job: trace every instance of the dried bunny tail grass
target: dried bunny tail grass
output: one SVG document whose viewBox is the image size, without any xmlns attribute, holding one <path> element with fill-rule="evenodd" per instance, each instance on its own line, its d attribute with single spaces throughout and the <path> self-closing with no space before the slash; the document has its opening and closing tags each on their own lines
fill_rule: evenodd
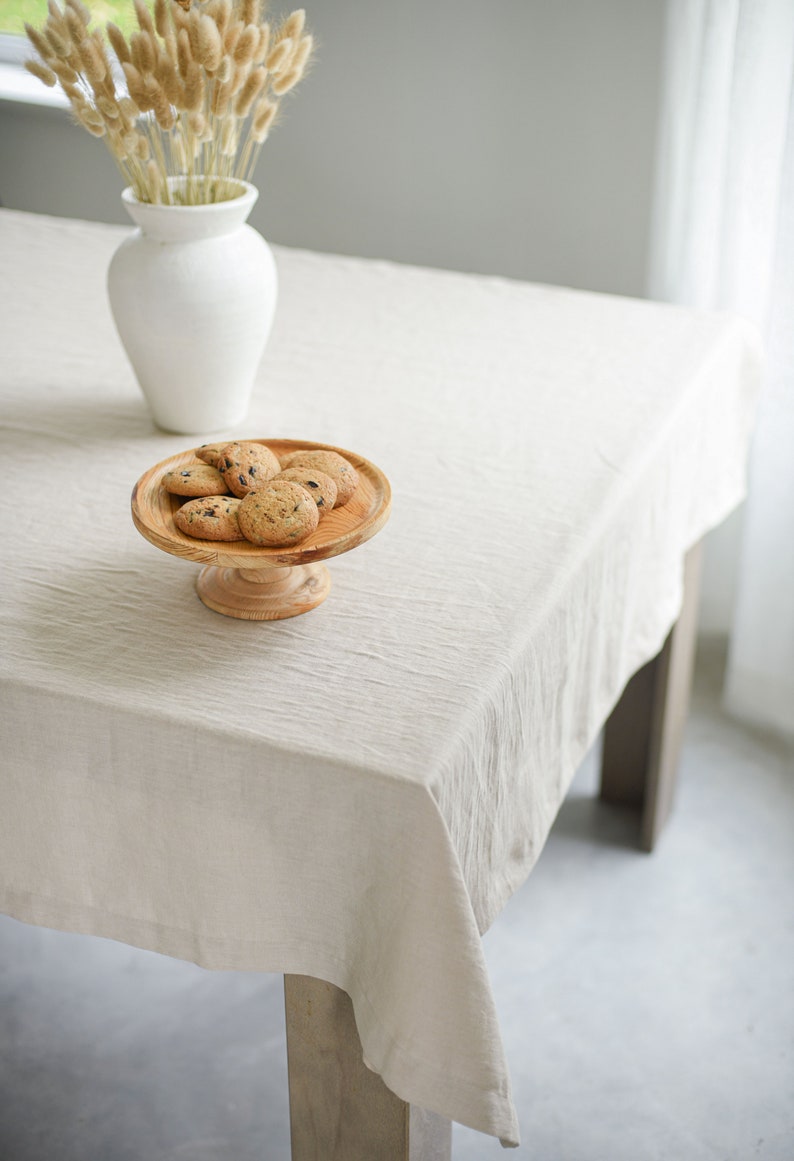
<svg viewBox="0 0 794 1161">
<path fill-rule="evenodd" d="M 155 0 L 154 11 L 154 24 L 157 32 L 162 39 L 166 39 L 172 29 L 172 24 L 169 12 L 168 0 Z"/>
<path fill-rule="evenodd" d="M 189 25 L 189 12 L 182 8 L 175 0 L 171 3 L 170 12 L 174 31 L 177 35 L 182 29 L 187 30 Z"/>
<path fill-rule="evenodd" d="M 163 48 L 175 63 L 177 60 L 177 31 L 172 27 L 170 27 L 163 38 Z"/>
<path fill-rule="evenodd" d="M 241 14 L 241 18 L 246 25 L 259 25 L 261 18 L 261 4 L 260 0 L 243 0 Z"/>
<path fill-rule="evenodd" d="M 79 81 L 78 73 L 65 62 L 56 60 L 52 62 L 51 66 L 53 71 L 65 92 L 69 95 L 65 86 L 76 86 Z"/>
<path fill-rule="evenodd" d="M 252 128 L 252 137 L 258 144 L 263 141 L 272 125 L 278 110 L 278 103 L 272 101 L 268 98 L 263 98 L 256 106 Z"/>
<path fill-rule="evenodd" d="M 281 35 L 296 40 L 302 35 L 305 25 L 306 13 L 304 9 L 298 9 L 291 13 L 283 25 L 281 31 Z"/>
<path fill-rule="evenodd" d="M 256 68 L 249 74 L 237 96 L 234 107 L 234 113 L 239 118 L 246 117 L 255 101 L 264 87 L 267 77 L 267 71 L 262 68 Z"/>
<path fill-rule="evenodd" d="M 91 18 L 91 11 L 79 0 L 65 0 L 66 6 L 74 11 L 81 19 L 86 27 L 89 25 Z"/>
<path fill-rule="evenodd" d="M 67 82 L 61 81 L 61 88 L 69 100 L 72 105 L 77 104 L 84 100 L 83 90 L 78 85 Z"/>
<path fill-rule="evenodd" d="M 245 26 L 238 39 L 233 52 L 234 61 L 239 65 L 245 65 L 250 64 L 259 45 L 259 28 L 253 24 Z"/>
<path fill-rule="evenodd" d="M 132 61 L 142 74 L 152 74 L 156 68 L 158 53 L 155 38 L 146 31 L 133 33 L 130 39 L 130 49 Z"/>
<path fill-rule="evenodd" d="M 134 146 L 130 150 L 140 161 L 148 161 L 151 155 L 151 149 L 147 138 L 143 134 L 137 133 L 135 136 Z"/>
<path fill-rule="evenodd" d="M 271 85 L 271 89 L 274 94 L 278 96 L 282 96 L 291 90 L 301 80 L 303 73 L 303 69 L 293 69 L 279 76 Z"/>
<path fill-rule="evenodd" d="M 154 39 L 156 35 L 156 31 L 152 16 L 150 11 L 144 0 L 133 0 L 136 18 L 140 30 L 147 33 Z"/>
<path fill-rule="evenodd" d="M 266 140 L 269 134 L 269 126 L 260 126 L 260 128 L 252 128 L 250 140 L 257 146 L 261 146 Z"/>
<path fill-rule="evenodd" d="M 240 92 L 249 74 L 250 69 L 250 65 L 245 64 L 234 65 L 229 84 L 230 86 L 230 95 L 235 96 Z"/>
<path fill-rule="evenodd" d="M 202 14 L 197 7 L 190 10 L 186 27 L 189 37 L 191 52 L 196 61 L 200 60 L 199 28 Z"/>
<path fill-rule="evenodd" d="M 100 137 L 105 136 L 106 129 L 104 121 L 99 113 L 86 102 L 79 104 L 73 103 L 72 107 L 75 116 L 80 124 L 90 132 L 93 136 Z"/>
<path fill-rule="evenodd" d="M 262 64 L 269 51 L 271 30 L 269 23 L 265 22 L 259 26 L 259 42 L 254 54 L 253 61 L 257 64 Z"/>
<path fill-rule="evenodd" d="M 261 147 L 277 117 L 280 98 L 299 83 L 314 52 L 314 39 L 305 32 L 305 10 L 295 10 L 274 30 L 264 16 L 268 0 L 133 0 L 137 26 L 129 37 L 111 22 L 103 32 L 89 29 L 91 15 L 83 0 L 48 0 L 49 16 L 41 29 L 26 28 L 39 59 L 27 62 L 28 71 L 50 87 L 60 81 L 78 124 L 105 141 L 120 171 L 142 201 L 171 204 L 174 198 L 167 174 L 184 174 L 185 191 L 176 198 L 189 204 L 232 197 L 234 182 L 251 179 Z M 196 185 L 197 174 L 215 174 L 206 193 Z M 126 83 L 117 95 L 114 80 L 117 57 Z"/>
<path fill-rule="evenodd" d="M 44 61 L 48 62 L 54 55 L 51 47 L 44 34 L 28 23 L 25 23 L 24 27 L 28 39 Z"/>
<path fill-rule="evenodd" d="M 220 151 L 223 156 L 232 156 L 236 153 L 239 140 L 238 122 L 236 118 L 232 116 L 224 119 L 222 126 L 220 145 Z"/>
<path fill-rule="evenodd" d="M 161 100 L 163 96 L 161 88 L 159 83 L 153 74 L 148 74 L 142 77 L 142 86 L 144 97 L 149 109 L 153 111 L 156 103 Z"/>
<path fill-rule="evenodd" d="M 87 34 L 87 24 L 81 18 L 73 8 L 67 8 L 64 10 L 66 24 L 71 38 L 74 42 L 78 42 Z"/>
<path fill-rule="evenodd" d="M 151 107 L 145 92 L 142 75 L 131 62 L 123 62 L 122 67 L 129 96 L 139 112 L 145 112 Z"/>
<path fill-rule="evenodd" d="M 188 30 L 184 28 L 179 31 L 177 38 L 177 62 L 180 75 L 184 81 L 186 77 L 190 64 L 194 63 Z"/>
<path fill-rule="evenodd" d="M 245 26 L 241 20 L 235 20 L 230 23 L 225 32 L 223 39 L 225 52 L 231 54 L 234 52 L 237 42 Z"/>
<path fill-rule="evenodd" d="M 212 114 L 217 117 L 222 116 L 226 111 L 227 107 L 232 95 L 231 88 L 231 82 L 227 82 L 215 86 L 212 96 L 210 106 Z"/>
<path fill-rule="evenodd" d="M 72 43 L 68 36 L 63 34 L 51 25 L 47 24 L 44 29 L 44 36 L 50 47 L 51 52 L 60 58 L 65 59 L 69 57 L 72 50 Z"/>
<path fill-rule="evenodd" d="M 208 126 L 207 120 L 203 112 L 199 110 L 189 111 L 187 119 L 188 129 L 195 137 L 200 138 L 206 133 Z"/>
<path fill-rule="evenodd" d="M 198 64 L 194 61 L 190 61 L 185 81 L 183 102 L 185 111 L 195 112 L 202 108 L 205 95 L 205 85 L 203 72 Z"/>
<path fill-rule="evenodd" d="M 173 105 L 180 106 L 184 100 L 184 90 L 173 59 L 165 52 L 161 51 L 158 58 L 155 74 L 169 102 Z"/>
<path fill-rule="evenodd" d="M 176 121 L 176 114 L 161 87 L 157 84 L 157 90 L 152 95 L 153 109 L 158 126 L 163 130 L 167 132 L 174 128 Z"/>
<path fill-rule="evenodd" d="M 106 25 L 106 34 L 116 56 L 120 64 L 131 61 L 131 55 L 129 47 L 125 38 L 118 26 L 111 22 Z"/>
<path fill-rule="evenodd" d="M 194 54 L 199 63 L 204 65 L 208 72 L 215 72 L 219 67 L 223 54 L 223 42 L 217 26 L 211 17 L 206 15 L 201 15 L 197 22 L 197 49 L 194 47 Z"/>
<path fill-rule="evenodd" d="M 54 0 L 48 0 L 47 6 L 48 12 L 48 24 L 63 35 L 67 35 L 67 27 L 65 14 Z"/>
<path fill-rule="evenodd" d="M 149 200 L 154 203 L 162 202 L 162 196 L 165 186 L 160 169 L 154 160 L 150 158 L 145 167 L 146 179 L 148 190 Z"/>
<path fill-rule="evenodd" d="M 128 160 L 129 155 L 129 151 L 126 140 L 123 134 L 119 132 L 117 125 L 108 125 L 106 140 L 109 148 L 117 161 L 124 162 Z"/>
<path fill-rule="evenodd" d="M 97 98 L 97 107 L 100 113 L 109 121 L 114 122 L 120 120 L 121 114 L 118 103 L 107 96 L 102 95 Z"/>
<path fill-rule="evenodd" d="M 179 129 L 172 136 L 172 156 L 176 165 L 178 172 L 182 174 L 187 173 L 188 167 L 188 153 L 187 144 L 183 135 Z"/>
<path fill-rule="evenodd" d="M 97 29 L 89 33 L 89 37 L 94 45 L 104 68 L 108 95 L 114 95 L 114 87 L 112 83 L 112 68 L 105 40 L 101 31 Z"/>
<path fill-rule="evenodd" d="M 212 18 L 216 25 L 221 36 L 223 37 L 232 17 L 233 7 L 231 0 L 215 0 L 207 9 L 207 13 Z"/>
<path fill-rule="evenodd" d="M 48 87 L 53 87 L 57 82 L 58 78 L 53 70 L 43 63 L 34 59 L 29 59 L 24 62 L 24 68 Z"/>
<path fill-rule="evenodd" d="M 265 62 L 267 67 L 270 72 L 275 74 L 284 71 L 291 57 L 294 46 L 293 42 L 289 37 L 281 40 L 272 48 L 267 57 Z"/>
<path fill-rule="evenodd" d="M 140 111 L 135 101 L 128 96 L 122 96 L 118 101 L 119 108 L 122 116 L 128 120 L 136 121 Z"/>
<path fill-rule="evenodd" d="M 88 36 L 78 46 L 78 51 L 86 76 L 91 83 L 98 84 L 107 76 L 107 69 L 96 43 Z"/>
<path fill-rule="evenodd" d="M 298 70 L 303 76 L 314 49 L 314 38 L 310 34 L 303 37 L 300 41 L 297 49 L 292 59 L 290 72 Z"/>
</svg>

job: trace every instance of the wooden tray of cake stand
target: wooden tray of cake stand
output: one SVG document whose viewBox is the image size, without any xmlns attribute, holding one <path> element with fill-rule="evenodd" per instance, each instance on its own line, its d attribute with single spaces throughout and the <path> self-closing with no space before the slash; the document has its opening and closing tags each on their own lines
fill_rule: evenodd
<svg viewBox="0 0 794 1161">
<path fill-rule="evenodd" d="M 275 620 L 295 616 L 317 607 L 327 597 L 331 583 L 329 571 L 321 561 L 351 550 L 374 536 L 385 524 L 390 514 L 391 494 L 388 478 L 374 465 L 357 454 L 327 444 L 282 439 L 246 441 L 266 444 L 278 457 L 303 449 L 337 451 L 357 469 L 360 483 L 348 504 L 324 514 L 314 534 L 294 547 L 263 548 L 246 541 L 223 542 L 199 540 L 185 535 L 174 525 L 174 513 L 187 498 L 168 494 L 160 482 L 165 471 L 196 461 L 194 449 L 175 455 L 149 469 L 134 486 L 131 504 L 133 522 L 140 533 L 150 542 L 167 553 L 204 565 L 195 585 L 203 603 L 218 613 L 245 620 Z"/>
</svg>

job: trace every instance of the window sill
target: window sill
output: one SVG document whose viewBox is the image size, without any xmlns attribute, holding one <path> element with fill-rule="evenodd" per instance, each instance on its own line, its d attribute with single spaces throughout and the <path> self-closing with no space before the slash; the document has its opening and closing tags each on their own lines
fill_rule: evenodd
<svg viewBox="0 0 794 1161">
<path fill-rule="evenodd" d="M 59 88 L 49 88 L 19 65 L 11 63 L 0 63 L 0 101 L 57 109 L 68 109 L 69 105 L 68 99 Z"/>
</svg>

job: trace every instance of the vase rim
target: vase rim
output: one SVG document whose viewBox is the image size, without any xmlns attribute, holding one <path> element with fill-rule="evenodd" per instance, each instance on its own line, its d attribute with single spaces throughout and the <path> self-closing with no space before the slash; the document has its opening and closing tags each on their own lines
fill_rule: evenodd
<svg viewBox="0 0 794 1161">
<path fill-rule="evenodd" d="M 124 204 L 130 206 L 138 206 L 160 210 L 199 211 L 205 213 L 209 211 L 219 212 L 249 200 L 252 204 L 258 199 L 258 188 L 251 183 L 240 179 L 235 178 L 228 181 L 240 188 L 240 192 L 234 197 L 214 202 L 204 202 L 186 205 L 160 202 L 144 202 L 138 199 L 135 194 L 132 186 L 128 186 L 121 192 L 121 199 Z M 172 189 L 186 184 L 188 178 L 176 176 L 167 178 L 168 187 Z M 200 178 L 199 181 L 206 181 L 208 178 Z"/>
</svg>

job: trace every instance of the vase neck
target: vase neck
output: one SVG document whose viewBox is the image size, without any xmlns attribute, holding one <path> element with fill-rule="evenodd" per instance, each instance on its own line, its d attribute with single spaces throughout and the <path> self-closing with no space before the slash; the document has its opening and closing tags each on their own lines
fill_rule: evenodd
<svg viewBox="0 0 794 1161">
<path fill-rule="evenodd" d="M 122 197 L 123 204 L 135 223 L 147 237 L 157 241 L 172 242 L 185 242 L 196 241 L 232 233 L 245 223 L 258 197 L 258 190 L 247 183 L 241 196 L 226 201 L 192 205 L 166 205 L 140 202 L 129 189 L 124 190 Z"/>
</svg>

